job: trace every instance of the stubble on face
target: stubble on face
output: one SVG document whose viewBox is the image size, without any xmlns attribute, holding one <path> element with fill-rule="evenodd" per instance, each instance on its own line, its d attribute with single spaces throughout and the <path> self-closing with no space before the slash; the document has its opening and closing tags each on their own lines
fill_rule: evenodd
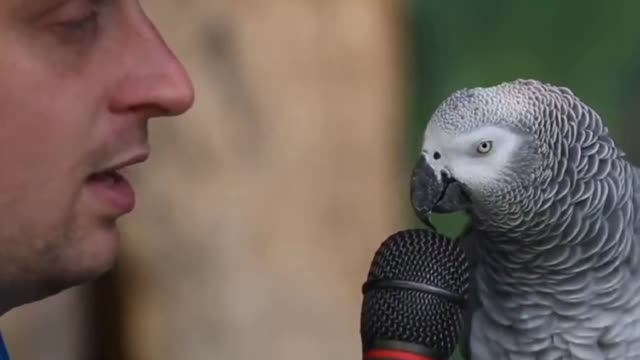
<svg viewBox="0 0 640 360">
<path fill-rule="evenodd" d="M 87 185 L 89 177 L 96 172 L 147 152 L 147 121 L 150 117 L 179 114 L 189 109 L 193 101 L 193 89 L 186 73 L 164 44 L 134 0 L 9 0 L 0 3 L 0 45 L 4 55 L 0 59 L 0 167 L 0 297 L 5 287 L 20 288 L 39 287 L 42 296 L 93 278 L 112 267 L 118 247 L 119 233 L 115 222 L 123 214 L 95 195 Z"/>
</svg>

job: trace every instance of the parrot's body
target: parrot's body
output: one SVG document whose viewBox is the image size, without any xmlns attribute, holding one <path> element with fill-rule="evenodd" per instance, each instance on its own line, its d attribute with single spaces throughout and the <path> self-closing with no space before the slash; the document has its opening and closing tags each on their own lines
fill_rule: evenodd
<svg viewBox="0 0 640 360">
<path fill-rule="evenodd" d="M 467 358 L 471 360 L 640 359 L 640 171 L 632 165 L 611 138 L 597 113 L 583 103 L 567 89 L 544 84 L 534 80 L 520 80 L 493 87 L 458 91 L 446 100 L 436 111 L 426 130 L 423 154 L 427 164 L 443 175 L 436 180 L 446 185 L 455 182 L 456 186 L 444 186 L 435 211 L 465 211 L 471 216 L 470 226 L 460 240 L 472 259 L 473 282 L 468 314 L 469 323 L 462 340 Z M 412 200 L 419 213 L 428 209 L 421 209 L 421 190 L 412 189 Z"/>
</svg>

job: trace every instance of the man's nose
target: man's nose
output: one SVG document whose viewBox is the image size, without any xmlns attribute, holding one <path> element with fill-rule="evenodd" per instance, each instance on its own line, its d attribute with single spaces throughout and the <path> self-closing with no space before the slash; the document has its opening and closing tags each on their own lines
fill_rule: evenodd
<svg viewBox="0 0 640 360">
<path fill-rule="evenodd" d="M 194 89 L 192 81 L 183 65 L 168 47 L 162 37 L 148 18 L 142 15 L 142 19 L 131 25 L 128 44 L 124 61 L 125 71 L 113 95 L 111 103 L 112 111 L 120 112 L 133 111 L 144 113 L 146 117 L 179 115 L 185 112 L 194 104 Z"/>
</svg>

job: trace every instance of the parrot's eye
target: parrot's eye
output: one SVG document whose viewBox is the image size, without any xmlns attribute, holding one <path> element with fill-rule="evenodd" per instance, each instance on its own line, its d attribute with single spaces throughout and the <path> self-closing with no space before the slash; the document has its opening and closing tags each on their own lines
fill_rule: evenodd
<svg viewBox="0 0 640 360">
<path fill-rule="evenodd" d="M 434 151 L 433 158 L 436 160 L 440 159 L 441 156 L 439 152 L 436 151 L 435 153 Z"/>
<path fill-rule="evenodd" d="M 492 141 L 486 140 L 488 141 L 482 141 L 477 147 L 476 151 L 481 154 L 485 154 L 492 150 Z"/>
</svg>

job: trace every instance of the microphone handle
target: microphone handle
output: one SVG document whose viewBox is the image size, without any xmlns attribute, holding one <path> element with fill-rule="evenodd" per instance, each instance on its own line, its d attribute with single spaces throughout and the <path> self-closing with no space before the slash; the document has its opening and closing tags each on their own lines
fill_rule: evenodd
<svg viewBox="0 0 640 360">
<path fill-rule="evenodd" d="M 376 340 L 370 348 L 363 353 L 363 360 L 447 360 L 448 358 L 422 345 L 410 343 L 402 341 L 392 340 Z"/>
<path fill-rule="evenodd" d="M 371 350 L 363 355 L 363 360 L 440 360 L 435 358 L 413 353 L 397 350 L 387 350 L 380 349 L 376 350 Z"/>
</svg>

